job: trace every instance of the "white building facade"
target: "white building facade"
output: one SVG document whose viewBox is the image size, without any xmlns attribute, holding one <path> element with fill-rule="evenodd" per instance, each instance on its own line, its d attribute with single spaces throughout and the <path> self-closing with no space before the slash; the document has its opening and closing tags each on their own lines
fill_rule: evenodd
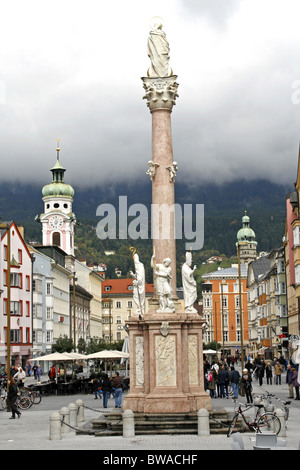
<svg viewBox="0 0 300 470">
<path fill-rule="evenodd" d="M 7 223 L 10 229 L 0 229 L 0 290 L 1 294 L 0 303 L 0 363 L 7 365 L 7 344 L 8 312 L 10 312 L 10 352 L 11 364 L 21 366 L 25 368 L 27 363 L 31 356 L 32 344 L 32 263 L 30 253 L 23 239 L 22 228 L 18 228 L 14 222 Z M 8 279 L 8 253 L 10 250 L 10 289 Z M 8 305 L 8 288 L 10 291 L 10 305 Z M 10 234 L 10 243 L 8 237 L 8 230 Z"/>
</svg>

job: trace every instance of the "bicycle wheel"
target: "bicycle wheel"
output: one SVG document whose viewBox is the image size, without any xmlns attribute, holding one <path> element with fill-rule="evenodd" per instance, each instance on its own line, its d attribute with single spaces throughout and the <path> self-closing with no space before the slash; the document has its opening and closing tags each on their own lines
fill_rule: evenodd
<svg viewBox="0 0 300 470">
<path fill-rule="evenodd" d="M 277 435 L 279 434 L 281 427 L 281 423 L 279 418 L 275 415 L 271 413 L 264 413 L 259 419 L 257 425 L 257 431 L 261 433 L 266 431 L 275 433 Z"/>
<path fill-rule="evenodd" d="M 227 437 L 230 437 L 236 425 L 238 418 L 239 415 L 237 414 L 235 414 L 229 426 L 227 434 Z"/>
<path fill-rule="evenodd" d="M 24 410 L 29 408 L 33 405 L 32 404 L 31 400 L 27 397 L 23 396 L 25 397 L 19 397 L 21 398 L 17 401 L 17 405 L 20 409 Z"/>
<path fill-rule="evenodd" d="M 42 398 L 40 393 L 39 391 L 35 391 L 33 392 L 32 393 L 32 398 L 33 404 L 38 404 L 40 403 Z"/>
</svg>

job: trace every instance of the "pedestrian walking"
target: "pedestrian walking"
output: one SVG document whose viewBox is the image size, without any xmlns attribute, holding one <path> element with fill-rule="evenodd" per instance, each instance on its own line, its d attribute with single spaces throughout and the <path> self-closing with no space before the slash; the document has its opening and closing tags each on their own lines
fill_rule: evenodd
<svg viewBox="0 0 300 470">
<path fill-rule="evenodd" d="M 32 370 L 34 374 L 34 378 L 37 379 L 36 375 L 37 367 L 38 367 L 36 363 L 35 363 L 33 367 L 32 366 Z"/>
<path fill-rule="evenodd" d="M 278 360 L 276 364 L 274 367 L 274 372 L 276 379 L 275 383 L 277 384 L 275 385 L 281 385 L 281 378 L 282 370 L 282 366 Z"/>
<path fill-rule="evenodd" d="M 292 368 L 290 364 L 288 364 L 287 366 L 286 381 L 287 385 L 288 383 L 289 393 L 289 397 L 287 398 L 294 398 L 293 383 L 293 373 L 294 375 Z"/>
<path fill-rule="evenodd" d="M 21 414 L 18 409 L 16 403 L 18 391 L 18 388 L 14 378 L 10 378 L 12 379 L 8 381 L 9 386 L 8 397 L 7 395 L 10 405 L 11 410 L 12 412 L 12 416 L 8 419 L 15 419 L 15 415 L 17 414 L 19 419 L 21 416 Z"/>
<path fill-rule="evenodd" d="M 102 391 L 102 387 L 100 381 L 96 378 L 94 379 L 93 380 L 93 390 L 95 399 L 98 399 L 98 395 L 101 400 L 103 392 Z"/>
<path fill-rule="evenodd" d="M 113 389 L 114 387 L 115 393 L 115 408 L 121 408 L 122 401 L 123 385 L 123 381 L 118 372 L 116 372 L 112 384 Z"/>
</svg>

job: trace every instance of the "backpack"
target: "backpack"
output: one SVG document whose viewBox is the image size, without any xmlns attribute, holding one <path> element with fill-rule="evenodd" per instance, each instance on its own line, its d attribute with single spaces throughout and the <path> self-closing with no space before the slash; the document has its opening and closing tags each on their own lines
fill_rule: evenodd
<svg viewBox="0 0 300 470">
<path fill-rule="evenodd" d="M 208 377 L 207 375 L 207 379 L 210 383 L 213 379 L 212 372 L 209 372 Z"/>
</svg>

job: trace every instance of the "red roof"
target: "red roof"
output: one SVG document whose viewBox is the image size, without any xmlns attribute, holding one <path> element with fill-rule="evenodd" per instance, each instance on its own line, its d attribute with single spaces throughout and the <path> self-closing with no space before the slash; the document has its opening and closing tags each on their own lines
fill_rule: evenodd
<svg viewBox="0 0 300 470">
<path fill-rule="evenodd" d="M 102 282 L 102 294 L 104 295 L 117 294 L 128 294 L 132 293 L 132 289 L 128 289 L 128 286 L 132 286 L 133 282 L 132 278 L 128 279 L 106 279 L 106 280 Z M 153 293 L 154 289 L 152 284 L 145 283 L 145 289 L 146 293 Z M 111 287 L 111 289 L 106 291 L 105 287 Z"/>
</svg>

